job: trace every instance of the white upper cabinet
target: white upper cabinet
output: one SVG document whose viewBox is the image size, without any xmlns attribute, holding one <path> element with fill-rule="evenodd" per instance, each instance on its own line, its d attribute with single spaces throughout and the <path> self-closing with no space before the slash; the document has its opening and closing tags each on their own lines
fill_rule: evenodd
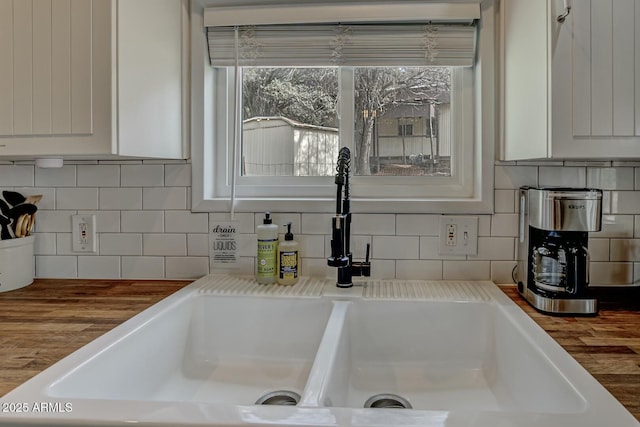
<svg viewBox="0 0 640 427">
<path fill-rule="evenodd" d="M 29 157 L 56 156 L 99 158 L 110 155 L 168 158 L 183 158 L 187 132 L 186 91 L 184 65 L 183 27 L 186 17 L 185 1 L 179 0 L 0 0 L 0 132 L 0 156 Z"/>
<path fill-rule="evenodd" d="M 565 159 L 609 159 L 640 158 L 640 0 L 503 0 L 501 8 L 502 48 L 502 110 L 503 130 L 500 159 L 505 160 L 554 158 Z M 567 3 L 572 9 L 562 24 L 557 18 L 564 13 Z"/>
</svg>

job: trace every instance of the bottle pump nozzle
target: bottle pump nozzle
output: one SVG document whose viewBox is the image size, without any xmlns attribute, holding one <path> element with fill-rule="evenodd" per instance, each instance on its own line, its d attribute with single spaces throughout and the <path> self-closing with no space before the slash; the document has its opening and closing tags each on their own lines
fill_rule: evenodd
<svg viewBox="0 0 640 427">
<path fill-rule="evenodd" d="M 287 227 L 287 231 L 285 234 L 285 241 L 292 241 L 294 236 L 293 235 L 291 231 L 292 222 L 289 222 L 283 226 Z"/>
</svg>

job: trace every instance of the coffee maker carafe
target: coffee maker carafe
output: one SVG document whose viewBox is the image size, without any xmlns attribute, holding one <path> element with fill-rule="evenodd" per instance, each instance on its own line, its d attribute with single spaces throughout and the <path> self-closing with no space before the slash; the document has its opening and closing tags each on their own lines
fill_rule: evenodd
<svg viewBox="0 0 640 427">
<path fill-rule="evenodd" d="M 546 187 L 540 188 L 526 186 L 520 188 L 520 229 L 518 247 L 518 289 L 521 295 L 539 311 L 552 314 L 581 314 L 588 315 L 597 313 L 597 301 L 588 293 L 589 274 L 588 232 L 601 230 L 602 205 L 602 190 Z"/>
</svg>

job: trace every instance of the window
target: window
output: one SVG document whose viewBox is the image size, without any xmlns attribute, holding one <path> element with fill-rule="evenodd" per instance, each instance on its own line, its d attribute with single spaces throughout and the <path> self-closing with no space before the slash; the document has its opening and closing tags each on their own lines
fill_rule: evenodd
<svg viewBox="0 0 640 427">
<path fill-rule="evenodd" d="M 346 145 L 351 149 L 352 196 L 363 209 L 371 211 L 470 212 L 487 212 L 491 205 L 492 157 L 492 122 L 484 124 L 483 106 L 493 100 L 480 71 L 492 72 L 490 65 L 481 68 L 481 53 L 487 51 L 485 63 L 493 61 L 493 32 L 487 30 L 484 45 L 482 28 L 493 22 L 492 12 L 482 16 L 482 25 L 476 27 L 477 20 L 458 18 L 421 21 L 393 18 L 390 23 L 337 21 L 302 23 L 310 16 L 332 13 L 343 16 L 349 12 L 336 4 L 303 8 L 293 12 L 270 6 L 273 23 L 229 27 L 216 22 L 228 23 L 229 16 L 242 21 L 243 12 L 255 17 L 250 7 L 218 7 L 201 11 L 208 37 L 198 45 L 208 51 L 210 63 L 202 62 L 202 84 L 196 80 L 192 96 L 203 100 L 201 129 L 194 125 L 193 136 L 202 135 L 202 146 L 194 145 L 194 210 L 227 210 L 231 196 L 240 210 L 274 209 L 275 200 L 297 211 L 326 211 L 336 193 L 332 177 L 339 148 Z M 384 6 L 387 10 L 404 9 L 395 3 Z M 202 153 L 202 164 L 195 164 L 197 154 Z M 414 9 L 419 6 L 413 3 L 404 13 Z"/>
</svg>

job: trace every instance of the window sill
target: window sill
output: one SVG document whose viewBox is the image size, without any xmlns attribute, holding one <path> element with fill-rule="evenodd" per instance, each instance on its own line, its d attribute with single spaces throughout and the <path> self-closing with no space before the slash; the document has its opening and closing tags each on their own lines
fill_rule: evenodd
<svg viewBox="0 0 640 427">
<path fill-rule="evenodd" d="M 493 214 L 493 198 L 481 200 L 477 199 L 420 200 L 412 199 L 367 199 L 351 198 L 351 211 L 359 213 L 421 213 L 436 214 L 445 212 L 451 214 Z M 323 213 L 330 213 L 335 212 L 336 200 L 331 198 L 316 198 L 312 199 L 298 198 L 244 198 L 236 200 L 234 212 L 261 212 L 265 211 L 278 212 Z M 230 212 L 231 204 L 229 198 L 223 199 L 211 199 L 193 200 L 192 207 L 193 212 Z"/>
</svg>

